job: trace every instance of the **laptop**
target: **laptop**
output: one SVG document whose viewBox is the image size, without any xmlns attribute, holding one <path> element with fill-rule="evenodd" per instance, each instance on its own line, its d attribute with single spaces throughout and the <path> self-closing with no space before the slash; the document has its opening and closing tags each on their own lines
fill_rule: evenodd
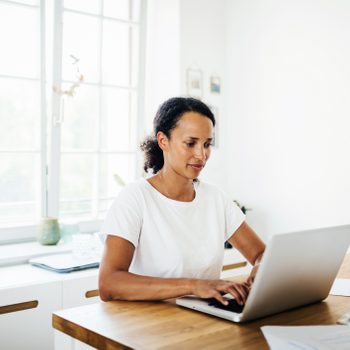
<svg viewBox="0 0 350 350">
<path fill-rule="evenodd" d="M 58 254 L 33 258 L 29 260 L 29 263 L 34 266 L 60 273 L 70 273 L 70 272 L 99 267 L 100 262 L 100 258 L 98 256 L 94 256 L 83 258 L 77 258 L 71 253 L 65 253 L 63 254 Z"/>
<path fill-rule="evenodd" d="M 215 299 L 203 299 L 192 296 L 187 296 L 176 299 L 178 305 L 236 322 L 245 322 L 323 300 L 327 297 L 350 244 L 350 225 L 273 235 L 268 242 L 263 258 L 248 297 L 244 306 L 240 306 L 230 295 L 226 294 L 225 298 L 230 302 L 228 306 L 223 305 Z"/>
</svg>

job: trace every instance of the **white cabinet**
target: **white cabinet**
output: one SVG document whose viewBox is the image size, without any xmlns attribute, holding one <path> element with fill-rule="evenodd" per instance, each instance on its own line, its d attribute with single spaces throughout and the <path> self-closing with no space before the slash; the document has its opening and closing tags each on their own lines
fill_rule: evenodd
<svg viewBox="0 0 350 350">
<path fill-rule="evenodd" d="M 237 250 L 233 248 L 234 249 L 225 249 L 224 256 L 223 266 L 223 270 L 221 273 L 221 278 L 223 279 L 232 277 L 237 276 L 245 275 L 249 275 L 250 272 L 252 267 L 251 266 L 246 260 L 242 254 Z"/>
<path fill-rule="evenodd" d="M 98 278 L 97 274 L 90 276 L 85 276 L 72 279 L 67 279 L 62 282 L 62 309 L 64 309 L 84 305 L 99 302 L 100 300 L 97 294 Z M 59 331 L 55 331 L 55 349 L 62 350 L 82 350 L 93 349 L 93 348 L 85 344 L 74 339 Z"/>
<path fill-rule="evenodd" d="M 53 349 L 58 350 L 91 350 L 96 349 L 58 330 L 54 330 L 55 348 Z"/>
<path fill-rule="evenodd" d="M 62 281 L 62 309 L 83 305 L 94 303 L 100 300 L 97 294 L 98 282 L 98 276 L 97 275 L 93 276 L 81 277 L 75 279 L 67 280 Z"/>
<path fill-rule="evenodd" d="M 25 264 L 21 265 L 0 268 L 0 350 L 54 350 L 54 331 L 52 327 L 52 313 L 58 310 L 100 301 L 98 296 L 88 297 L 92 295 L 97 295 L 98 283 L 98 270 L 94 269 L 64 274 L 54 273 Z M 64 350 L 65 346 L 56 348 Z"/>
<path fill-rule="evenodd" d="M 52 324 L 52 312 L 61 308 L 61 282 L 48 282 L 50 283 L 39 284 L 0 290 L 0 348 L 3 350 L 18 350 L 22 349 L 31 350 L 46 350 L 53 349 L 54 343 Z M 31 308 L 23 309 L 27 307 Z"/>
</svg>

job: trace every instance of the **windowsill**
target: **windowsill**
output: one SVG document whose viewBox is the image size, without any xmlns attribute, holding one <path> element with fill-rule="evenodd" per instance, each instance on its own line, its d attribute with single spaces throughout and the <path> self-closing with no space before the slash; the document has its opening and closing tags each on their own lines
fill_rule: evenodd
<svg viewBox="0 0 350 350">
<path fill-rule="evenodd" d="M 2 245 L 0 247 L 0 266 L 7 266 L 27 263 L 29 259 L 40 256 L 57 254 L 62 253 L 69 252 L 73 249 L 71 243 L 60 243 L 56 245 L 48 246 L 44 246 L 39 243 L 35 241 L 33 242 L 29 242 L 12 244 Z"/>
<path fill-rule="evenodd" d="M 71 252 L 72 250 L 72 242 L 71 233 L 65 235 L 57 245 L 52 245 L 44 246 L 34 240 L 37 228 L 36 226 L 18 226 L 20 227 L 0 228 L 0 267 L 6 266 L 10 266 L 28 263 L 28 260 L 35 257 Z M 99 231 L 101 224 L 101 220 L 94 220 L 90 221 L 72 222 L 65 221 L 60 224 L 68 227 L 71 225 L 78 226 L 79 230 L 74 233 L 93 234 Z M 13 241 L 15 236 L 17 243 Z M 27 240 L 22 242 L 18 240 Z"/>
</svg>

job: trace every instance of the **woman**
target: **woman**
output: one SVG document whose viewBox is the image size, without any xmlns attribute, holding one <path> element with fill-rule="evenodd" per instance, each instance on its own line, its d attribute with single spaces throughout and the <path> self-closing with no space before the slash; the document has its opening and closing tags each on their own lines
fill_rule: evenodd
<svg viewBox="0 0 350 350">
<path fill-rule="evenodd" d="M 154 120 L 154 136 L 145 140 L 140 148 L 145 152 L 145 171 L 152 169 L 154 175 L 146 179 L 141 179 L 125 187 L 118 196 L 111 208 L 103 226 L 102 233 L 106 235 L 104 255 L 100 266 L 99 287 L 101 300 L 162 300 L 187 295 L 195 295 L 202 298 L 215 298 L 226 306 L 225 294 L 230 293 L 240 304 L 244 304 L 257 268 L 254 268 L 247 282 L 242 284 L 219 279 L 223 261 L 224 243 L 227 240 L 243 254 L 252 265 L 257 266 L 265 248 L 264 244 L 254 232 L 244 221 L 245 217 L 233 201 L 215 187 L 198 180 L 199 175 L 209 159 L 215 119 L 209 108 L 201 101 L 191 98 L 171 98 L 161 105 Z"/>
</svg>

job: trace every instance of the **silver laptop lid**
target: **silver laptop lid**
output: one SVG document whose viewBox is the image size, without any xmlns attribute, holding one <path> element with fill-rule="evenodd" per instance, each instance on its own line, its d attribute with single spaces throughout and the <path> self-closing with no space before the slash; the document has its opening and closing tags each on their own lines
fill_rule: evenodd
<svg viewBox="0 0 350 350">
<path fill-rule="evenodd" d="M 275 235 L 270 238 L 254 283 L 241 316 L 241 321 L 245 321 L 268 315 L 321 300 L 327 296 L 345 255 L 350 243 L 350 225 L 334 227 Z"/>
</svg>

